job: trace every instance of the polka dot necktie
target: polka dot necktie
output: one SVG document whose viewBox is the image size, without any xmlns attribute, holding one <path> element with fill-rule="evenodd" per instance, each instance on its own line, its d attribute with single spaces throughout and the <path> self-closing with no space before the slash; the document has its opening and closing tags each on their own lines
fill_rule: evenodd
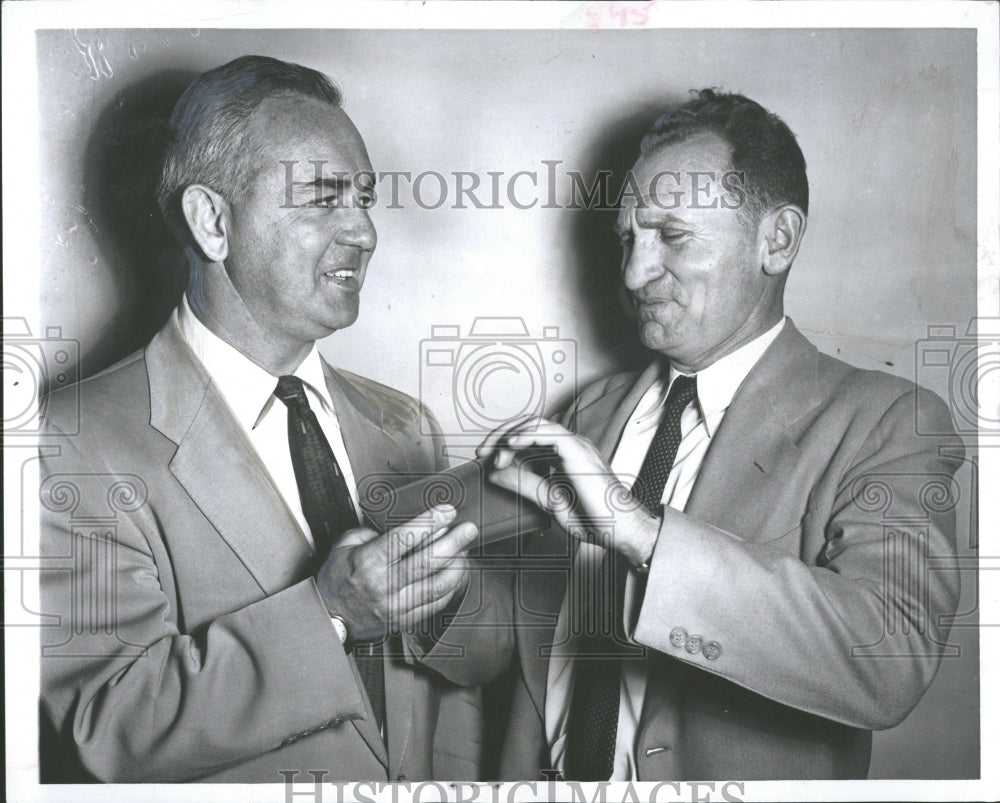
<svg viewBox="0 0 1000 803">
<path fill-rule="evenodd" d="M 629 568 L 627 560 L 614 550 L 607 550 L 602 563 L 599 587 L 608 590 L 600 601 L 593 601 L 598 610 L 585 612 L 591 619 L 589 628 L 585 622 L 575 665 L 575 679 L 567 726 L 567 744 L 564 775 L 568 780 L 591 781 L 609 781 L 613 771 L 620 699 L 620 656 L 627 641 L 624 631 L 623 613 L 625 584 Z M 667 396 L 663 417 L 643 462 L 631 491 L 636 501 L 653 514 L 658 515 L 665 486 L 674 462 L 681 438 L 681 415 L 690 402 L 696 398 L 696 377 L 680 375 L 674 381 Z M 607 624 L 596 629 L 592 624 L 602 621 Z"/>
<path fill-rule="evenodd" d="M 324 561 L 333 545 L 344 531 L 359 526 L 359 521 L 344 476 L 314 412 L 311 408 L 301 379 L 294 376 L 281 376 L 274 394 L 288 407 L 288 430 L 289 448 L 303 512 L 312 534 L 318 564 Z"/>
<path fill-rule="evenodd" d="M 297 376 L 280 376 L 274 395 L 288 407 L 288 432 L 289 448 L 303 512 L 315 543 L 316 569 L 324 562 L 331 549 L 344 531 L 359 526 L 359 520 L 351 498 L 346 481 L 328 441 L 314 412 L 310 406 L 302 382 Z M 378 728 L 382 731 L 385 718 L 385 700 L 383 670 L 383 653 L 381 643 L 358 643 L 354 649 L 354 658 L 369 697 Z"/>
</svg>

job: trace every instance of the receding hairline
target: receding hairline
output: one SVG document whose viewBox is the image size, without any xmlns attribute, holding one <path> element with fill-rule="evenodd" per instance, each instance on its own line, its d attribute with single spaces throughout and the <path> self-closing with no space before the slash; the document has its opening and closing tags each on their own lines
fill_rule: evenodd
<svg viewBox="0 0 1000 803">
<path fill-rule="evenodd" d="M 334 103 L 293 90 L 283 90 L 264 97 L 246 117 L 245 133 L 249 134 L 255 131 L 261 131 L 269 121 L 279 121 L 283 118 L 288 119 L 301 119 L 304 104 L 319 108 L 324 108 L 331 113 L 341 117 L 347 122 L 353 132 L 359 133 L 353 122 L 340 103 Z M 277 107 L 273 114 L 267 115 L 269 107 Z"/>
<path fill-rule="evenodd" d="M 249 147 L 257 151 L 261 157 L 247 178 L 246 184 L 248 191 L 261 171 L 269 167 L 268 148 L 289 146 L 289 152 L 283 158 L 308 160 L 317 157 L 324 162 L 322 153 L 296 153 L 291 149 L 309 141 L 331 140 L 337 129 L 311 116 L 307 122 L 303 121 L 303 102 L 315 101 L 314 108 L 326 109 L 337 117 L 344 130 L 339 134 L 349 134 L 359 148 L 364 162 L 360 170 L 371 170 L 371 160 L 364 139 L 351 118 L 341 104 L 333 104 L 322 99 L 304 96 L 294 90 L 277 93 L 264 98 L 247 118 L 244 133 Z M 342 147 L 344 136 L 336 136 L 337 145 Z M 272 105 L 273 113 L 268 113 L 268 105 Z M 307 171 L 312 169 L 305 165 Z"/>
<path fill-rule="evenodd" d="M 735 146 L 724 135 L 710 127 L 691 129 L 681 138 L 664 140 L 640 149 L 640 154 L 630 170 L 637 181 L 640 177 L 638 168 L 644 164 L 644 172 L 648 172 L 647 180 L 670 173 L 680 174 L 680 184 L 689 189 L 696 180 L 695 173 L 704 175 L 697 181 L 702 187 L 707 178 L 711 184 L 722 186 L 727 173 L 735 170 Z M 732 208 L 742 219 L 747 231 L 754 231 L 766 212 L 756 204 L 748 192 L 746 201 L 737 208 Z M 677 161 L 660 161 L 671 148 L 676 152 L 686 148 L 702 147 L 703 161 L 683 157 Z M 709 148 L 715 152 L 711 157 Z"/>
<path fill-rule="evenodd" d="M 276 126 L 268 131 L 259 112 L 262 106 L 267 110 L 270 100 L 282 105 L 285 98 L 293 98 L 297 107 L 308 106 L 308 99 L 342 111 L 344 96 L 330 76 L 311 68 L 266 56 L 246 55 L 207 71 L 194 80 L 179 99 L 170 116 L 170 135 L 157 186 L 157 202 L 168 224 L 183 240 L 188 234 L 178 198 L 186 187 L 201 183 L 214 189 L 231 202 L 239 200 L 247 190 L 246 176 L 255 173 L 269 140 L 277 141 L 283 134 Z M 277 107 L 290 115 L 294 109 Z"/>
<path fill-rule="evenodd" d="M 657 157 L 668 149 L 673 148 L 695 147 L 701 144 L 709 144 L 713 146 L 719 146 L 723 155 L 722 164 L 712 163 L 712 167 L 723 170 L 732 168 L 734 164 L 734 145 L 723 136 L 710 128 L 704 128 L 693 131 L 682 139 L 666 140 L 649 145 L 645 149 L 641 149 L 633 168 L 643 161 L 649 161 Z M 707 163 L 691 169 L 708 166 Z"/>
</svg>

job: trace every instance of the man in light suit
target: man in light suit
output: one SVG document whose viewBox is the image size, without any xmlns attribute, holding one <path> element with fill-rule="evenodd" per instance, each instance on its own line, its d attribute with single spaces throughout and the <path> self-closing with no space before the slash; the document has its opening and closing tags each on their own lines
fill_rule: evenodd
<svg viewBox="0 0 1000 803">
<path fill-rule="evenodd" d="M 184 238 L 191 274 L 184 301 L 149 346 L 79 386 L 79 420 L 72 392 L 51 396 L 45 409 L 49 451 L 41 470 L 41 545 L 49 567 L 41 576 L 42 605 L 54 625 L 42 631 L 43 764 L 61 765 L 44 780 L 120 782 L 342 780 L 395 781 L 479 777 L 480 690 L 511 643 L 504 630 L 446 627 L 445 613 L 488 622 L 498 609 L 493 588 L 472 573 L 463 553 L 477 533 L 474 525 L 456 522 L 454 508 L 438 507 L 384 534 L 359 526 L 358 482 L 365 477 L 435 472 L 443 467 L 440 445 L 419 431 L 420 405 L 405 394 L 329 366 L 319 357 L 315 341 L 353 323 L 376 235 L 370 216 L 372 170 L 364 144 L 328 78 L 311 69 L 251 55 L 205 73 L 183 95 L 170 119 L 173 137 L 159 188 L 162 210 Z"/>
<path fill-rule="evenodd" d="M 527 420 L 497 431 L 480 450 L 495 460 L 494 482 L 546 503 L 568 537 L 552 532 L 529 541 L 526 555 L 567 555 L 572 571 L 525 567 L 520 583 L 518 645 L 520 664 L 502 761 L 502 777 L 523 778 L 554 769 L 570 780 L 864 778 L 869 768 L 872 730 L 896 726 L 917 703 L 935 674 L 959 590 L 955 574 L 928 570 L 928 559 L 954 555 L 954 475 L 963 451 L 957 436 L 923 437 L 916 432 L 952 433 L 949 411 L 936 396 L 894 376 L 858 369 L 818 352 L 783 314 L 783 290 L 807 223 L 808 189 L 803 155 L 784 122 L 745 97 L 706 90 L 662 116 L 642 142 L 616 225 L 624 248 L 621 276 L 634 301 L 643 342 L 658 355 L 645 372 L 606 377 L 587 388 L 559 421 Z M 555 448 L 559 464 L 554 474 L 535 471 L 524 449 Z"/>
</svg>

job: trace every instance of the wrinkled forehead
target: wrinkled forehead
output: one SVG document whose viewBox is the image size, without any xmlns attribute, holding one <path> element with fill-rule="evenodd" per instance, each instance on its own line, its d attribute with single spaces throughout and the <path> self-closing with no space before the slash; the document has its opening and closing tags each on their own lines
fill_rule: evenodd
<svg viewBox="0 0 1000 803">
<path fill-rule="evenodd" d="M 311 161 L 325 162 L 325 170 L 353 173 L 372 170 L 371 164 L 363 139 L 346 112 L 341 108 L 314 98 L 289 94 L 264 99 L 250 119 L 250 131 L 267 162 L 277 164 L 283 161 L 301 163 L 305 169 L 312 170 Z"/>
<path fill-rule="evenodd" d="M 630 216 L 637 208 L 649 207 L 676 206 L 681 192 L 688 200 L 706 188 L 715 189 L 732 166 L 731 148 L 722 138 L 711 132 L 699 132 L 682 141 L 658 145 L 640 157 L 633 166 L 627 179 L 627 186 L 622 198 L 619 219 Z"/>
<path fill-rule="evenodd" d="M 718 135 L 710 131 L 701 131 L 691 134 L 681 141 L 660 144 L 653 147 L 638 159 L 633 169 L 650 175 L 664 170 L 695 171 L 727 170 L 732 164 L 732 147 Z"/>
</svg>

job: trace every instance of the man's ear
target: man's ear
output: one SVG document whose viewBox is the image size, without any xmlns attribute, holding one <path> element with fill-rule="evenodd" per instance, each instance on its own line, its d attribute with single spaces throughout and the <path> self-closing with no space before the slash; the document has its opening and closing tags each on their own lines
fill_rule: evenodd
<svg viewBox="0 0 1000 803">
<path fill-rule="evenodd" d="M 217 263 L 223 262 L 228 255 L 229 207 L 225 200 L 215 191 L 205 185 L 193 184 L 185 188 L 181 200 L 182 211 L 193 238 L 207 261 Z"/>
<path fill-rule="evenodd" d="M 762 268 L 767 275 L 776 276 L 785 272 L 790 268 L 799 248 L 806 226 L 806 216 L 800 208 L 793 204 L 787 204 L 769 212 L 762 220 L 759 229 L 761 236 L 761 256 Z"/>
</svg>

